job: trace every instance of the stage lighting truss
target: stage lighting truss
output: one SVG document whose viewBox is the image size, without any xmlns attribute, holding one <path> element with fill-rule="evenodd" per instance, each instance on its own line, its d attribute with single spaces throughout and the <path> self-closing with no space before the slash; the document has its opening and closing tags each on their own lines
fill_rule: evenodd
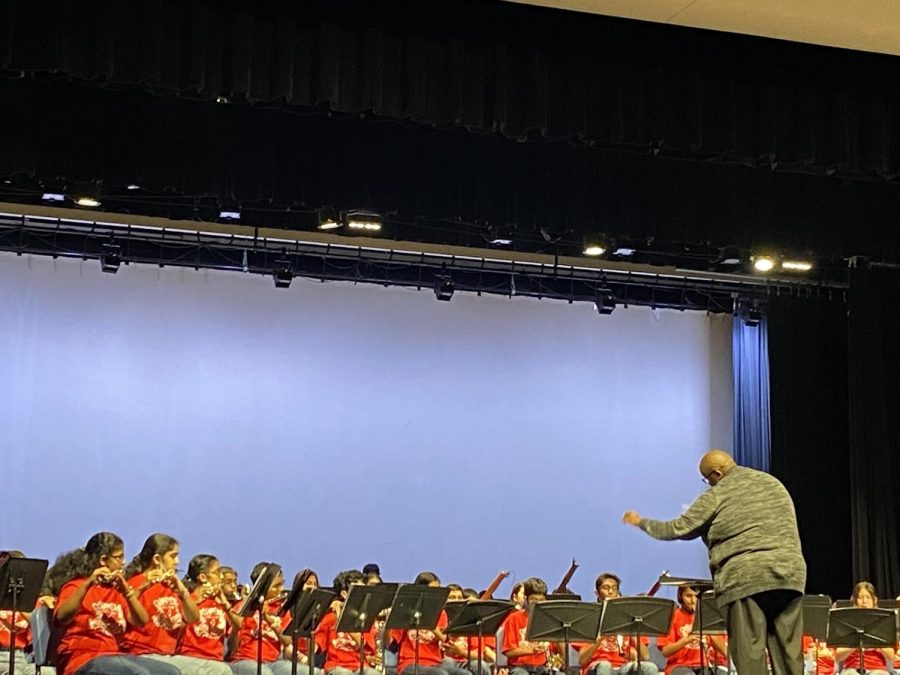
<svg viewBox="0 0 900 675">
<path fill-rule="evenodd" d="M 638 305 L 732 313 L 735 297 L 762 300 L 773 293 L 835 296 L 839 300 L 847 289 L 846 281 L 810 281 L 803 276 L 774 273 L 764 277 L 752 274 L 690 270 L 616 260 L 590 259 L 580 256 L 560 256 L 486 248 L 482 249 L 380 239 L 363 236 L 348 238 L 329 232 L 268 229 L 242 225 L 173 220 L 105 213 L 102 220 L 86 220 L 83 211 L 43 206 L 0 203 L 0 250 L 34 254 L 99 259 L 105 271 L 113 272 L 123 260 L 129 263 L 184 266 L 272 275 L 277 287 L 286 287 L 294 277 L 322 280 L 341 280 L 433 290 L 439 299 L 448 299 L 456 291 L 598 303 L 598 289 L 604 291 L 597 310 L 605 312 L 616 306 Z"/>
</svg>

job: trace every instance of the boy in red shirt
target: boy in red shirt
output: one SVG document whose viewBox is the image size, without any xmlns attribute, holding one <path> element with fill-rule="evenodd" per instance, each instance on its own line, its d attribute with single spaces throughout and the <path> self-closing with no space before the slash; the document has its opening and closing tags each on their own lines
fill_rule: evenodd
<svg viewBox="0 0 900 675">
<path fill-rule="evenodd" d="M 523 581 L 524 605 L 521 609 L 512 612 L 503 623 L 503 640 L 500 648 L 506 657 L 510 675 L 549 675 L 550 671 L 548 660 L 551 644 L 547 642 L 530 642 L 525 639 L 530 605 L 546 600 L 547 585 L 541 578 L 533 577 Z"/>
<path fill-rule="evenodd" d="M 315 633 L 316 650 L 325 654 L 324 670 L 327 675 L 351 675 L 360 671 L 360 658 L 359 647 L 362 642 L 365 663 L 363 667 L 364 675 L 380 675 L 373 667 L 377 651 L 374 626 L 364 634 L 341 632 L 335 630 L 340 620 L 340 608 L 329 612 L 324 616 Z M 341 606 L 348 596 L 351 586 L 365 584 L 365 576 L 359 570 L 348 570 L 338 574 L 333 581 L 334 592 L 338 595 Z"/>
<path fill-rule="evenodd" d="M 257 640 L 261 623 L 262 627 L 262 675 L 290 675 L 292 662 L 282 659 L 283 649 L 291 644 L 291 638 L 283 632 L 292 619 L 289 611 L 281 617 L 276 616 L 282 602 L 284 587 L 284 577 L 280 573 L 270 585 L 262 610 L 257 610 L 252 616 L 242 618 L 240 629 L 231 634 L 235 646 L 231 652 L 231 667 L 235 675 L 257 675 Z M 251 581 L 254 582 L 270 563 L 261 562 L 256 565 L 251 573 Z M 240 603 L 235 609 L 239 611 Z"/>
<path fill-rule="evenodd" d="M 679 605 L 674 611 L 670 631 L 666 636 L 660 636 L 656 642 L 666 660 L 665 675 L 684 675 L 699 674 L 701 670 L 701 656 L 699 632 L 694 632 L 694 622 L 697 603 L 697 590 L 688 586 L 680 586 L 677 591 L 677 598 Z M 704 634 L 704 642 L 707 646 L 702 665 L 707 668 L 718 665 L 720 661 L 727 663 L 723 656 L 725 649 L 723 645 L 723 638 Z"/>
<path fill-rule="evenodd" d="M 640 675 L 658 675 L 658 667 L 649 660 L 648 639 L 643 637 L 638 647 L 631 636 L 611 636 L 600 636 L 592 643 L 575 645 L 578 650 L 578 661 L 584 675 L 621 675 L 637 671 L 637 649 L 640 649 L 641 662 Z M 599 602 L 620 597 L 621 580 L 616 574 L 604 573 L 598 576 L 595 582 L 595 590 Z"/>
</svg>

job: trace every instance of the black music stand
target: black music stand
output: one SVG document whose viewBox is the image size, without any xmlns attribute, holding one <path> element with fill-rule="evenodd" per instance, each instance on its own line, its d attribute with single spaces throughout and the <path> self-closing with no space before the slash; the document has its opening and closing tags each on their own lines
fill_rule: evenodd
<svg viewBox="0 0 900 675">
<path fill-rule="evenodd" d="M 314 675 L 315 661 L 315 652 L 314 633 L 336 595 L 332 592 L 324 589 L 318 589 L 303 591 L 302 584 L 298 593 L 296 586 L 291 592 L 277 614 L 282 615 L 287 611 L 291 611 L 291 622 L 286 626 L 292 637 L 291 675 L 297 675 L 298 663 L 298 639 L 302 636 L 306 637 L 307 641 L 308 675 Z"/>
<path fill-rule="evenodd" d="M 268 592 L 272 584 L 278 576 L 282 574 L 281 566 L 270 562 L 260 573 L 245 602 L 238 614 L 246 619 L 259 609 L 257 644 L 257 675 L 262 675 L 262 657 L 263 635 L 264 609 Z"/>
<path fill-rule="evenodd" d="M 856 648 L 859 660 L 858 672 L 863 675 L 867 672 L 864 667 L 863 652 L 864 648 L 891 648 L 895 645 L 897 633 L 897 616 L 894 610 L 882 609 L 868 609 L 852 607 L 829 610 L 829 617 L 827 641 L 830 646 Z"/>
<path fill-rule="evenodd" d="M 468 601 L 447 603 L 446 609 L 449 621 L 448 626 L 444 632 L 451 635 L 470 636 L 477 636 L 478 640 L 477 644 L 478 662 L 476 675 L 481 675 L 483 660 L 483 642 L 484 634 L 496 634 L 504 620 L 516 608 L 511 602 L 495 600 L 472 600 Z M 463 605 L 457 609 L 456 605 Z M 451 604 L 453 613 L 451 618 Z"/>
<path fill-rule="evenodd" d="M 700 643 L 700 666 L 701 672 L 705 671 L 709 664 L 704 662 L 708 661 L 705 647 L 703 641 L 704 634 L 703 597 L 708 590 L 712 589 L 715 586 L 711 580 L 698 578 L 686 577 L 675 577 L 668 574 L 668 571 L 659 576 L 658 583 L 662 586 L 686 586 L 694 589 L 697 593 L 697 605 L 696 609 L 698 628 L 698 635 Z"/>
<path fill-rule="evenodd" d="M 546 601 L 560 601 L 564 600 L 569 601 L 581 601 L 582 599 L 581 595 L 574 593 L 552 593 L 546 596 Z"/>
<path fill-rule="evenodd" d="M 828 595 L 804 595 L 801 600 L 801 605 L 803 628 L 803 634 L 812 636 L 815 642 L 814 654 L 816 673 L 818 675 L 819 669 L 818 656 L 819 642 L 827 640 L 828 635 L 829 613 L 832 601 Z"/>
<path fill-rule="evenodd" d="M 365 643 L 364 634 L 370 631 L 378 615 L 384 610 L 390 607 L 398 591 L 399 585 L 395 583 L 382 583 L 374 586 L 352 585 L 343 606 L 335 631 L 349 633 L 354 632 L 360 634 L 359 649 L 359 674 L 363 675 L 365 664 Z"/>
<path fill-rule="evenodd" d="M 15 669 L 16 639 L 18 631 L 16 625 L 16 613 L 21 611 L 21 607 L 27 607 L 29 612 L 35 607 L 49 562 L 42 559 L 19 558 L 7 557 L 0 566 L 0 609 L 11 610 L 11 617 L 9 659 L 9 675 L 15 675 Z"/>
<path fill-rule="evenodd" d="M 668 634 L 670 628 L 675 605 L 674 601 L 661 598 L 643 597 L 610 598 L 604 602 L 599 635 L 612 635 L 627 634 L 635 636 L 637 660 L 636 674 L 641 672 L 641 637 L 653 635 L 659 636 Z M 701 642 L 701 655 L 703 651 Z"/>
<path fill-rule="evenodd" d="M 432 630 L 436 627 L 450 591 L 445 587 L 432 587 L 414 584 L 407 584 L 399 587 L 390 610 L 390 614 L 385 625 L 385 630 L 393 629 L 412 630 L 416 631 L 414 650 L 414 674 L 419 675 L 419 648 L 418 631 L 423 630 Z"/>
<path fill-rule="evenodd" d="M 599 634 L 604 605 L 595 602 L 589 603 L 568 600 L 541 601 L 530 606 L 526 634 L 526 641 L 539 641 L 564 642 L 564 673 L 568 675 L 570 663 L 569 647 L 572 642 L 595 642 Z"/>
</svg>

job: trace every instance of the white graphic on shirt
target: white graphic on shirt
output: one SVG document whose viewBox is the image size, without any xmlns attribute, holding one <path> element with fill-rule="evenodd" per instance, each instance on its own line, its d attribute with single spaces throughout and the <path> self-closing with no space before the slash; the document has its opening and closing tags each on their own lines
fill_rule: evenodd
<svg viewBox="0 0 900 675">
<path fill-rule="evenodd" d="M 615 636 L 602 636 L 598 645 L 599 650 L 610 652 L 619 652 L 619 647 L 618 638 Z"/>
<path fill-rule="evenodd" d="M 156 610 L 152 618 L 154 625 L 165 630 L 176 630 L 184 626 L 184 623 L 179 602 L 176 598 L 169 596 L 161 596 L 153 601 L 153 605 Z"/>
<path fill-rule="evenodd" d="M 278 637 L 273 628 L 267 622 L 263 622 L 262 634 L 263 638 L 275 641 L 277 641 Z M 257 612 L 255 616 L 255 624 L 251 630 L 251 635 L 254 639 L 259 637 L 259 612 Z"/>
<path fill-rule="evenodd" d="M 341 632 L 337 632 L 331 640 L 331 645 L 337 650 L 347 652 L 355 652 L 358 648 L 358 644 L 349 633 Z"/>
<path fill-rule="evenodd" d="M 12 614 L 12 610 L 0 610 L 0 635 L 7 636 L 11 636 Z M 29 630 L 29 624 L 27 618 L 20 612 L 16 612 L 16 617 L 15 626 L 18 632 L 23 632 Z"/>
<path fill-rule="evenodd" d="M 208 607 L 199 609 L 199 620 L 193 626 L 193 630 L 198 637 L 206 639 L 220 639 L 226 634 L 227 626 L 227 622 L 225 612 L 218 607 Z"/>
<path fill-rule="evenodd" d="M 107 602 L 97 601 L 90 604 L 94 612 L 94 616 L 88 620 L 88 625 L 90 629 L 110 636 L 124 633 L 126 626 L 126 622 L 121 604 L 113 602 Z"/>
</svg>

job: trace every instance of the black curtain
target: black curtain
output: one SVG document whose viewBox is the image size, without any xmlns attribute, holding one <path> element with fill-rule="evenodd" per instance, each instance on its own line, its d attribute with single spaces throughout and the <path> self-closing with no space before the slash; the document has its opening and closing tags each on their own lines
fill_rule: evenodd
<svg viewBox="0 0 900 675">
<path fill-rule="evenodd" d="M 808 568 L 807 592 L 826 593 L 835 598 L 849 598 L 853 576 L 853 540 L 851 525 L 851 483 L 849 446 L 848 399 L 847 304 L 841 292 L 826 296 L 775 295 L 770 298 L 768 319 L 772 453 L 772 473 L 784 483 L 794 498 L 801 538 Z"/>
<path fill-rule="evenodd" d="M 900 592 L 900 557 L 897 544 L 900 500 L 895 497 L 900 474 L 900 360 L 897 353 L 900 337 L 900 269 L 870 268 L 863 263 L 851 271 L 849 337 L 850 429 L 851 449 L 850 474 L 853 533 L 853 573 L 855 578 L 872 581 L 882 597 L 893 597 Z"/>
<path fill-rule="evenodd" d="M 288 4 L 269 0 L 145 0 L 137 3 L 118 0 L 9 0 L 0 6 L 0 64 L 9 72 L 56 73 L 87 81 L 139 86 L 160 94 L 330 108 L 346 112 L 371 111 L 378 115 L 433 125 L 499 132 L 512 137 L 540 136 L 704 159 L 734 160 L 749 166 L 894 179 L 900 172 L 900 91 L 898 58 L 484 0 L 307 0 Z"/>
</svg>

